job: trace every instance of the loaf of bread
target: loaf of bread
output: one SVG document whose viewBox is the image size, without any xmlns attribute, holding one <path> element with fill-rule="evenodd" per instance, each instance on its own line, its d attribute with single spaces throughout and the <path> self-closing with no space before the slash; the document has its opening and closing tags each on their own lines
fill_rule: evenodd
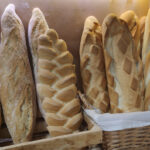
<svg viewBox="0 0 150 150">
<path fill-rule="evenodd" d="M 105 66 L 103 50 L 102 41 L 101 27 L 98 21 L 94 16 L 89 16 L 85 21 L 84 28 L 81 39 L 80 48 L 80 68 L 82 79 L 83 84 L 84 92 L 86 95 L 87 99 L 94 107 L 99 109 L 101 113 L 107 112 L 109 104 L 109 99 L 107 89 L 107 84 L 105 70 Z"/>
<path fill-rule="evenodd" d="M 144 98 L 144 81 L 143 64 L 141 58 L 141 54 L 142 48 L 141 43 L 142 45 L 142 40 L 143 34 L 142 36 L 143 25 L 143 21 L 145 20 L 141 19 L 139 20 L 137 16 L 134 11 L 128 10 L 130 11 L 127 11 L 120 16 L 120 19 L 124 20 L 127 24 L 132 35 L 134 42 L 134 46 L 135 48 L 133 50 L 134 59 L 136 60 L 136 65 L 138 69 L 138 76 L 140 84 L 141 96 L 143 100 Z"/>
<path fill-rule="evenodd" d="M 127 25 L 124 21 L 119 19 L 113 14 L 110 14 L 104 19 L 102 27 L 102 31 L 104 50 L 105 62 L 107 78 L 109 95 L 110 99 L 110 103 L 111 111 L 112 113 L 127 112 L 139 111 L 143 110 L 143 101 L 141 95 L 140 85 L 138 75 L 138 70 L 136 66 L 136 61 L 133 54 L 134 46 L 134 42 L 131 34 Z"/>
<path fill-rule="evenodd" d="M 28 38 L 30 50 L 31 51 L 33 67 L 34 73 L 35 82 L 37 82 L 37 67 L 38 55 L 37 51 L 38 47 L 38 39 L 40 35 L 45 33 L 49 28 L 47 23 L 43 14 L 39 8 L 34 8 L 32 12 L 32 16 L 29 22 L 28 27 Z M 39 106 L 40 111 L 44 117 L 44 110 L 41 106 L 41 101 L 40 101 L 38 93 L 37 94 L 37 98 Z"/>
<path fill-rule="evenodd" d="M 42 111 L 43 116 L 45 119 L 48 127 L 47 128 L 51 136 L 57 136 L 71 133 L 76 131 L 79 129 L 82 119 L 82 115 L 80 111 L 80 103 L 77 97 L 76 80 L 75 69 L 75 65 L 73 65 L 73 58 L 71 54 L 67 49 L 66 43 L 61 39 L 59 39 L 58 35 L 55 30 L 51 29 L 47 29 L 47 24 L 45 20 L 42 16 L 43 16 L 42 12 L 38 9 L 36 9 L 39 13 L 38 15 L 34 15 L 35 11 L 34 9 L 30 22 L 33 22 L 33 24 L 29 24 L 30 29 L 28 34 L 29 38 L 31 51 L 34 51 L 35 51 L 36 55 L 32 52 L 33 59 L 38 60 L 34 62 L 36 67 L 34 72 L 36 80 L 36 85 L 38 97 L 39 105 Z M 34 41 L 36 41 L 36 45 L 34 45 Z"/>
<path fill-rule="evenodd" d="M 7 126 L 11 136 L 14 143 L 18 143 L 28 141 L 31 139 L 34 127 L 36 115 L 36 100 L 35 89 L 33 81 L 32 74 L 29 62 L 26 44 L 23 24 L 18 16 L 15 12 L 15 7 L 13 4 L 9 4 L 6 8 L 1 18 L 1 38 L 0 61 L 0 85 L 1 83 L 0 90 L 0 97 L 4 115 L 5 122 Z"/>
<path fill-rule="evenodd" d="M 145 110 L 150 110 L 150 75 L 149 77 L 150 71 L 150 9 L 149 9 L 145 22 L 145 27 L 143 40 L 142 51 L 142 60 L 144 67 L 144 81 L 145 95 L 144 102 Z"/>
</svg>

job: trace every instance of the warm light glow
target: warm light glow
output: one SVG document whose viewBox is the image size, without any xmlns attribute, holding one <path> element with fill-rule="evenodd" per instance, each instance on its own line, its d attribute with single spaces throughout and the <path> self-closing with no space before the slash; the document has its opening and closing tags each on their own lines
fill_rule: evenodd
<svg viewBox="0 0 150 150">
<path fill-rule="evenodd" d="M 146 15 L 147 15 L 148 10 L 149 8 L 150 0 L 135 0 L 135 10 L 138 16 L 140 17 Z"/>
<path fill-rule="evenodd" d="M 139 17 L 145 16 L 147 14 L 150 4 L 150 0 L 109 0 L 109 12 L 112 12 L 117 14 L 118 15 L 119 15 L 125 11 L 128 10 L 134 10 Z"/>
</svg>

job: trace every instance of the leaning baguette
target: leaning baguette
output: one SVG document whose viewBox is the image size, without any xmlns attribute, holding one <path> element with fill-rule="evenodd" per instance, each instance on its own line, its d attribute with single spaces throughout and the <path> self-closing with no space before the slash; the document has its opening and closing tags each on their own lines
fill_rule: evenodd
<svg viewBox="0 0 150 150">
<path fill-rule="evenodd" d="M 125 22 L 119 19 L 113 14 L 109 14 L 104 20 L 102 27 L 103 43 L 104 47 L 104 51 L 106 70 L 108 84 L 108 88 L 110 99 L 111 112 L 113 113 L 124 112 L 128 112 L 139 111 L 143 110 L 143 101 L 141 97 L 140 87 L 139 82 L 138 75 L 138 71 L 136 67 L 136 61 L 133 54 L 134 47 L 134 43 L 132 37 L 132 36 Z"/>
<path fill-rule="evenodd" d="M 47 124 L 47 128 L 51 136 L 57 136 L 71 133 L 76 131 L 79 129 L 82 119 L 82 115 L 80 111 L 80 103 L 77 97 L 76 80 L 75 69 L 75 65 L 73 65 L 73 58 L 71 54 L 67 49 L 66 43 L 61 39 L 59 39 L 58 35 L 55 30 L 46 28 L 48 27 L 44 25 L 41 29 L 46 33 L 40 33 L 38 26 L 36 32 L 31 31 L 28 35 L 30 39 L 30 46 L 32 50 L 36 50 L 37 56 L 32 53 L 37 61 L 35 62 L 36 68 L 34 72 L 36 80 L 36 85 L 39 103 L 43 113 L 43 117 L 45 118 Z M 38 17 L 42 20 L 37 20 L 34 28 L 31 27 L 33 26 L 29 23 L 30 28 L 33 29 L 37 27 L 36 26 L 41 23 L 43 18 Z M 38 40 L 36 47 L 33 42 Z M 32 16 L 32 19 L 35 20 L 37 16 L 35 17 Z M 45 19 L 43 24 L 46 24 Z M 40 10 L 40 17 L 42 12 Z M 34 36 L 38 34 L 40 36 Z"/>
<path fill-rule="evenodd" d="M 11 136 L 14 143 L 18 143 L 27 141 L 31 140 L 35 122 L 36 116 L 36 101 L 35 90 L 30 66 L 27 51 L 24 29 L 22 22 L 18 16 L 15 12 L 15 7 L 13 4 L 9 4 L 6 8 L 2 16 L 1 21 L 1 30 L 2 28 L 1 37 L 0 63 L 1 68 L 0 71 L 0 94 L 1 102 L 3 110 L 5 122 L 9 131 Z"/>
<path fill-rule="evenodd" d="M 80 68 L 83 84 L 84 92 L 86 95 L 88 101 L 95 107 L 99 109 L 101 113 L 107 112 L 109 104 L 109 99 L 107 89 L 107 84 L 105 70 L 105 66 L 103 50 L 102 41 L 101 27 L 98 21 L 94 16 L 89 16 L 85 21 L 84 28 L 81 39 L 80 48 Z"/>
</svg>

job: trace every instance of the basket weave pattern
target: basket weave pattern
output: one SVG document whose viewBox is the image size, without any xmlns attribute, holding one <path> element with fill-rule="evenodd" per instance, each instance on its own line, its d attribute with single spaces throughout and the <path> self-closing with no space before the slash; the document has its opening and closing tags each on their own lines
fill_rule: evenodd
<svg viewBox="0 0 150 150">
<path fill-rule="evenodd" d="M 103 146 L 104 150 L 150 150 L 150 126 L 146 126 L 144 127 L 128 129 L 117 131 L 104 131 L 103 134 Z"/>
</svg>

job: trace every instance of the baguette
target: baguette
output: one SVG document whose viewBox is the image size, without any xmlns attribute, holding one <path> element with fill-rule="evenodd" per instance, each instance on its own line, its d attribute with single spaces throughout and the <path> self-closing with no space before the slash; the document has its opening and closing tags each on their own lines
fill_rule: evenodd
<svg viewBox="0 0 150 150">
<path fill-rule="evenodd" d="M 0 74 L 0 84 L 1 82 L 0 90 L 0 94 L 1 102 L 3 110 L 5 122 L 7 126 L 11 136 L 14 143 L 18 143 L 27 141 L 31 140 L 35 122 L 36 116 L 36 98 L 34 85 L 33 81 L 32 74 L 28 58 L 25 36 L 23 24 L 18 16 L 15 12 L 15 7 L 13 4 L 9 4 L 6 8 L 2 16 L 1 21 L 1 39 L 0 62 L 0 67 L 1 65 Z"/>
<path fill-rule="evenodd" d="M 138 75 L 138 70 L 136 67 L 136 61 L 133 54 L 134 46 L 134 42 L 131 34 L 127 25 L 124 21 L 119 19 L 113 14 L 110 14 L 104 19 L 102 27 L 102 31 L 104 50 L 105 61 L 107 78 L 108 84 L 108 88 L 110 99 L 110 103 L 111 111 L 112 113 L 129 112 L 139 111 L 143 110 L 143 101 L 141 96 L 140 85 Z"/>
<path fill-rule="evenodd" d="M 37 67 L 38 55 L 37 51 L 38 47 L 38 38 L 40 35 L 45 33 L 49 28 L 47 23 L 43 14 L 39 8 L 34 8 L 32 12 L 32 15 L 28 25 L 28 35 L 29 45 L 31 53 L 33 64 L 32 62 L 33 66 L 35 82 L 37 82 Z M 37 98 L 38 102 L 39 106 L 38 104 L 41 114 L 42 112 L 42 116 L 46 115 L 45 114 L 44 109 L 42 109 L 41 104 L 38 93 L 37 94 Z"/>
<path fill-rule="evenodd" d="M 145 87 L 144 85 L 145 91 L 145 95 L 144 102 L 145 110 L 150 110 L 150 80 L 149 76 L 150 72 L 150 47 L 149 49 L 150 43 L 150 9 L 149 9 L 145 22 L 145 27 L 143 40 L 142 51 L 142 60 L 144 67 L 144 81 L 145 85 L 144 83 Z"/>
<path fill-rule="evenodd" d="M 142 44 L 142 40 L 143 34 L 142 36 L 143 28 L 143 23 L 144 19 L 140 20 L 142 19 L 139 20 L 134 11 L 128 10 L 130 11 L 127 11 L 120 16 L 120 19 L 124 20 L 127 24 L 134 40 L 134 44 L 135 48 L 133 50 L 134 59 L 136 60 L 136 65 L 138 69 L 138 76 L 140 84 L 141 96 L 143 100 L 144 98 L 144 81 L 143 64 L 141 58 L 141 53 L 142 49 L 141 44 Z"/>
<path fill-rule="evenodd" d="M 87 18 L 84 25 L 84 29 L 82 34 L 80 46 L 80 67 L 83 84 L 84 92 L 86 95 L 88 101 L 95 107 L 100 110 L 101 113 L 103 113 L 107 112 L 109 104 L 109 99 L 107 89 L 107 84 L 105 70 L 105 66 L 103 50 L 102 41 L 101 27 L 98 21 L 95 17 L 91 16 Z"/>
<path fill-rule="evenodd" d="M 47 29 L 47 26 L 40 27 L 46 33 L 41 33 L 36 26 L 40 24 L 44 20 L 45 24 L 47 24 L 43 18 L 37 17 L 40 18 L 37 22 L 33 23 L 34 29 L 29 22 L 30 29 L 32 29 L 28 35 L 30 40 L 30 47 L 32 48 L 32 52 L 36 50 L 37 55 L 33 56 L 37 61 L 35 65 L 37 66 L 34 73 L 36 80 L 36 86 L 38 97 L 39 104 L 42 111 L 43 116 L 45 119 L 47 124 L 47 128 L 51 136 L 57 136 L 71 133 L 76 131 L 79 129 L 82 119 L 82 115 L 80 111 L 80 104 L 79 99 L 75 96 L 77 96 L 76 81 L 75 69 L 75 65 L 73 65 L 73 57 L 67 49 L 66 43 L 61 39 L 59 39 L 58 35 L 55 30 L 51 29 Z M 35 14 L 33 14 L 31 19 L 36 20 Z M 33 42 L 38 40 L 36 47 Z M 35 27 L 37 30 L 34 32 Z"/>
</svg>

